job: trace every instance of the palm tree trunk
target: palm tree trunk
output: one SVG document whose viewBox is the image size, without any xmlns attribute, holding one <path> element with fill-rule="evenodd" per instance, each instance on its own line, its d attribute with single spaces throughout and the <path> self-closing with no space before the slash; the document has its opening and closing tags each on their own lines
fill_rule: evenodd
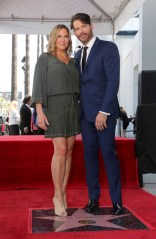
<svg viewBox="0 0 156 239">
<path fill-rule="evenodd" d="M 41 35 L 41 53 L 45 52 L 44 51 L 44 35 Z"/>
<path fill-rule="evenodd" d="M 12 71 L 11 86 L 11 101 L 13 100 L 17 100 L 18 96 L 17 89 L 17 35 L 13 34 L 12 37 Z"/>
<path fill-rule="evenodd" d="M 29 35 L 26 35 L 26 60 L 25 65 L 26 67 L 25 72 L 25 95 L 30 95 L 30 39 Z"/>
<path fill-rule="evenodd" d="M 40 35 L 38 35 L 37 38 L 37 60 L 39 58 L 40 50 Z"/>
</svg>

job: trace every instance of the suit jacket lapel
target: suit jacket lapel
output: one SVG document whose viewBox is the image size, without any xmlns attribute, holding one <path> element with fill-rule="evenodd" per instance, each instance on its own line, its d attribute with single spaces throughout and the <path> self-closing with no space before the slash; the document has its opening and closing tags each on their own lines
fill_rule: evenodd
<svg viewBox="0 0 156 239">
<path fill-rule="evenodd" d="M 87 66 L 90 61 L 93 57 L 96 51 L 97 46 L 100 42 L 100 41 L 97 37 L 92 47 L 87 60 L 85 68 L 86 69 Z M 83 71 L 85 72 L 85 70 Z"/>
<path fill-rule="evenodd" d="M 96 51 L 97 46 L 100 42 L 100 39 L 98 38 L 97 37 L 92 47 L 87 60 L 84 71 L 82 72 L 81 73 L 81 68 L 80 63 L 81 59 L 82 47 L 78 52 L 77 50 L 76 56 L 76 60 L 79 71 L 81 76 L 83 76 L 86 70 L 88 64 L 93 57 Z"/>
</svg>

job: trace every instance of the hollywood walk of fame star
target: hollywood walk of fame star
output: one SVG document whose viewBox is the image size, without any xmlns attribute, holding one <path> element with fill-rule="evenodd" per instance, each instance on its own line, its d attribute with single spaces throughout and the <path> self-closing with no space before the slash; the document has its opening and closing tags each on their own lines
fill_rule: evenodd
<svg viewBox="0 0 156 239">
<path fill-rule="evenodd" d="M 126 230 L 127 228 L 121 226 L 114 223 L 113 224 L 113 220 L 124 217 L 129 216 L 129 213 L 121 215 L 116 216 L 112 215 L 95 215 L 87 213 L 82 209 L 75 209 L 77 210 L 70 216 L 65 217 L 51 216 L 53 215 L 45 216 L 38 216 L 34 218 L 38 219 L 50 220 L 54 223 L 52 223 L 53 231 L 56 232 L 66 231 L 70 229 L 74 229 L 76 230 L 80 227 L 90 225 L 100 227 L 109 228 L 111 229 Z"/>
</svg>

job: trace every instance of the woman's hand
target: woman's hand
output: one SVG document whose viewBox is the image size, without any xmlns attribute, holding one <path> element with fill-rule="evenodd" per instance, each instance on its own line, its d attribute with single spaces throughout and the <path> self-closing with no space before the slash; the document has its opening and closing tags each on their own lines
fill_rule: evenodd
<svg viewBox="0 0 156 239">
<path fill-rule="evenodd" d="M 47 130 L 47 125 L 48 127 L 49 123 L 47 119 L 47 118 L 43 112 L 44 111 L 38 113 L 38 126 L 44 130 Z"/>
<path fill-rule="evenodd" d="M 43 114 L 42 104 L 38 103 L 36 104 L 36 108 L 38 119 L 38 124 L 37 124 L 41 129 L 46 130 L 47 130 L 47 127 L 49 124 L 48 120 L 44 113 Z"/>
</svg>

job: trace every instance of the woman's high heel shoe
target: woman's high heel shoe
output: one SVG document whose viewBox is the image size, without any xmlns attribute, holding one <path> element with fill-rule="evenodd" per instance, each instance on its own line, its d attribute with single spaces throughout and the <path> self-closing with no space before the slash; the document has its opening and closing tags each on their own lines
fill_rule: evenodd
<svg viewBox="0 0 156 239">
<path fill-rule="evenodd" d="M 68 207 L 67 207 L 66 194 L 66 192 L 63 196 L 63 200 L 66 211 Z"/>
<path fill-rule="evenodd" d="M 61 207 L 59 202 L 57 198 L 55 196 L 53 199 L 54 207 L 54 209 L 55 215 L 63 217 L 63 216 L 67 216 L 67 213 L 63 205 L 62 207 Z"/>
</svg>

